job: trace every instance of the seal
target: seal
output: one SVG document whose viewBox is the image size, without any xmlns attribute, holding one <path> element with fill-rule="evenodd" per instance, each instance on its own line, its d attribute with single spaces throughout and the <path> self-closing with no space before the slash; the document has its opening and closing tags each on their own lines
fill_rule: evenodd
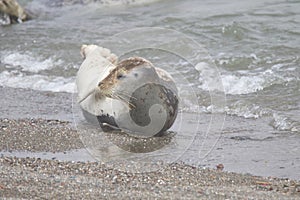
<svg viewBox="0 0 300 200">
<path fill-rule="evenodd" d="M 0 14 L 2 13 L 5 15 L 2 17 L 7 18 L 6 22 L 7 24 L 16 23 L 20 23 L 27 20 L 31 19 L 31 18 L 27 11 L 22 7 L 20 5 L 16 0 L 0 0 Z"/>
<path fill-rule="evenodd" d="M 161 134 L 170 128 L 173 124 L 176 118 L 178 110 L 178 93 L 175 82 L 170 75 L 164 70 L 156 67 L 149 61 L 140 57 L 134 57 L 128 58 L 119 62 L 117 56 L 108 49 L 93 45 L 83 45 L 81 49 L 81 54 L 84 60 L 77 74 L 76 82 L 78 91 L 78 101 L 85 117 L 88 121 L 99 124 L 104 131 L 109 131 L 117 129 L 124 131 L 135 136 L 148 137 Z"/>
</svg>

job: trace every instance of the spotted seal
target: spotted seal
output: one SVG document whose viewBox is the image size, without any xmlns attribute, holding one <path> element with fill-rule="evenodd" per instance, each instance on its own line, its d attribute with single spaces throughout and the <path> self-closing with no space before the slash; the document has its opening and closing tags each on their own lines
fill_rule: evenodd
<svg viewBox="0 0 300 200">
<path fill-rule="evenodd" d="M 174 81 L 170 75 L 164 70 L 156 67 L 149 61 L 140 57 L 134 57 L 128 58 L 119 62 L 117 56 L 108 49 L 93 45 L 83 45 L 81 49 L 81 55 L 85 58 L 77 74 L 76 82 L 78 91 L 78 101 L 85 117 L 88 121 L 100 123 L 101 128 L 105 131 L 109 131 L 113 129 L 118 129 L 137 136 L 148 137 L 161 134 L 171 127 L 176 118 L 178 110 L 178 92 Z"/>
</svg>

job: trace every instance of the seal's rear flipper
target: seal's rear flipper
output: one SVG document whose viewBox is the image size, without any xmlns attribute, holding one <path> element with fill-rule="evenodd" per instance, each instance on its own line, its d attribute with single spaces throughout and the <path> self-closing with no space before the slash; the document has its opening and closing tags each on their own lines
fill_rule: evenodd
<svg viewBox="0 0 300 200">
<path fill-rule="evenodd" d="M 81 50 L 80 52 L 81 56 L 85 59 L 90 53 L 96 50 L 98 51 L 99 55 L 106 59 L 111 63 L 114 65 L 117 65 L 118 61 L 118 57 L 115 54 L 111 53 L 109 49 L 101 47 L 98 46 L 93 44 L 91 45 L 85 45 L 85 44 L 81 46 Z"/>
</svg>

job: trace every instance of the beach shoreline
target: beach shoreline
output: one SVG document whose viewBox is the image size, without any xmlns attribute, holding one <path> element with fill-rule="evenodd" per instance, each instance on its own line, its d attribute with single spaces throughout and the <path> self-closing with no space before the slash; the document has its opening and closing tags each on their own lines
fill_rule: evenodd
<svg viewBox="0 0 300 200">
<path fill-rule="evenodd" d="M 178 199 L 288 199 L 300 199 L 300 181 L 270 177 L 262 177 L 223 171 L 219 169 L 204 169 L 188 165 L 182 162 L 162 165 L 160 169 L 156 171 L 140 173 L 126 172 L 115 169 L 102 162 L 62 161 L 54 159 L 42 159 L 38 157 L 18 157 L 0 155 L 0 198 L 49 199 L 57 198 L 72 199 L 90 198 L 95 199 L 114 198 L 121 199 L 144 198 L 151 199 L 160 198 L 167 199 L 171 198 Z M 0 146 L 1 151 L 57 152 L 56 153 L 77 149 L 84 148 L 76 131 L 70 126 L 70 122 L 45 119 L 25 119 L 11 120 L 6 118 L 1 120 L 1 141 L 5 141 Z"/>
</svg>

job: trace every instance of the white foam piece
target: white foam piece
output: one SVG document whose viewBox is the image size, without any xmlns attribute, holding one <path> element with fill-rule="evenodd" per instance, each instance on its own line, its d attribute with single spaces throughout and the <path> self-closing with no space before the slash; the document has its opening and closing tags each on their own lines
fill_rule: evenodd
<svg viewBox="0 0 300 200">
<path fill-rule="evenodd" d="M 1 61 L 5 66 L 7 68 L 21 68 L 22 71 L 32 72 L 37 73 L 37 72 L 53 68 L 55 66 L 60 65 L 62 64 L 62 60 L 60 60 L 50 57 L 46 59 L 38 55 L 35 55 L 29 52 L 22 53 L 18 52 L 6 52 L 1 55 Z"/>
<path fill-rule="evenodd" d="M 211 75 L 206 71 L 210 71 L 210 66 L 206 63 L 199 63 L 196 67 L 197 70 L 200 71 L 200 77 L 199 79 L 200 83 L 199 88 L 208 91 L 221 91 L 221 89 L 224 89 L 225 94 L 237 95 L 242 94 L 247 94 L 256 92 L 262 90 L 275 84 L 282 84 L 294 80 L 294 77 L 289 77 L 273 69 L 268 69 L 264 71 L 255 72 L 255 73 L 249 71 L 245 71 L 228 72 L 224 70 L 221 72 L 221 76 L 223 88 L 219 84 L 215 84 L 219 81 L 216 80 L 216 76 Z"/>
<path fill-rule="evenodd" d="M 66 77 L 51 76 L 37 75 L 39 74 L 31 75 L 26 75 L 20 72 L 13 71 L 9 72 L 7 71 L 3 71 L 0 75 L 0 86 L 18 88 L 27 88 L 35 90 L 45 91 L 60 92 L 66 92 L 71 93 L 76 92 L 75 81 L 75 77 L 65 78 Z"/>
</svg>

